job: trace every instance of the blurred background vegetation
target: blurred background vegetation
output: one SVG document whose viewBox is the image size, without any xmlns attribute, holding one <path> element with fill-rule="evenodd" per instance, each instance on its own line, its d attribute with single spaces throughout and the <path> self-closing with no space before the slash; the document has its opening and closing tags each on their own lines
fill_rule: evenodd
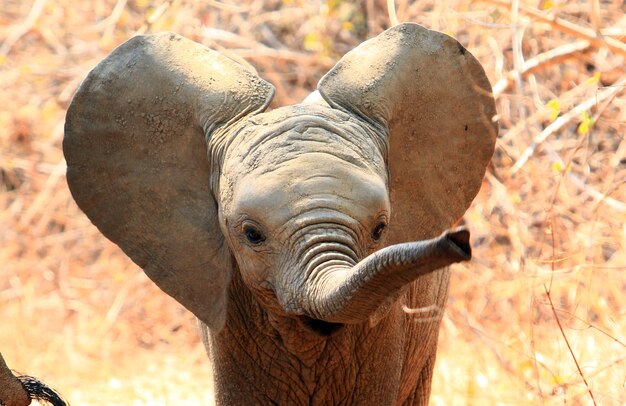
<svg viewBox="0 0 626 406">
<path fill-rule="evenodd" d="M 273 107 L 298 102 L 314 89 L 319 78 L 348 50 L 398 21 L 413 21 L 455 36 L 481 61 L 495 89 L 501 129 L 494 157 L 480 193 L 464 219 L 473 232 L 474 261 L 453 267 L 451 294 L 442 327 L 431 403 L 435 405 L 470 404 L 588 404 L 620 405 L 626 403 L 626 143 L 626 12 L 623 0 L 522 1 L 395 1 L 395 17 L 384 0 L 244 0 L 240 1 L 60 0 L 3 0 L 0 7 L 0 332 L 0 349 L 11 368 L 39 377 L 62 392 L 72 404 L 207 404 L 213 401 L 210 365 L 196 334 L 193 316 L 155 287 L 113 244 L 104 239 L 77 208 L 67 190 L 61 146 L 65 111 L 77 86 L 92 67 L 116 46 L 136 34 L 170 30 L 204 44 L 250 66 L 277 87 Z"/>
</svg>

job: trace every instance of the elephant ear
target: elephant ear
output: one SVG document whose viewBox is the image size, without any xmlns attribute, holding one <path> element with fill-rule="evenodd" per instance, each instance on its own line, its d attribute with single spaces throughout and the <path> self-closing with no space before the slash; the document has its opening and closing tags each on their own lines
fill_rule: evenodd
<svg viewBox="0 0 626 406">
<path fill-rule="evenodd" d="M 479 62 L 453 38 L 412 23 L 406 23 L 394 27 L 365 42 L 345 55 L 320 81 L 318 90 L 331 107 L 353 113 L 388 135 L 388 166 L 390 175 L 389 184 L 392 212 L 388 242 L 394 243 L 434 237 L 453 224 L 462 216 L 479 190 L 485 169 L 492 156 L 498 127 L 494 119 L 495 107 L 490 84 Z"/>
<path fill-rule="evenodd" d="M 67 113 L 63 148 L 68 167 L 67 180 L 72 194 L 79 206 L 104 235 L 118 245 L 161 289 L 174 298 L 210 327 L 218 330 L 224 323 L 226 290 L 232 268 L 231 257 L 219 227 L 217 205 L 209 188 L 210 164 L 207 160 L 207 144 L 214 130 L 233 122 L 246 115 L 264 110 L 271 100 L 274 90 L 272 86 L 233 61 L 192 41 L 171 33 L 135 37 L 120 46 L 91 71 L 76 93 Z"/>
</svg>

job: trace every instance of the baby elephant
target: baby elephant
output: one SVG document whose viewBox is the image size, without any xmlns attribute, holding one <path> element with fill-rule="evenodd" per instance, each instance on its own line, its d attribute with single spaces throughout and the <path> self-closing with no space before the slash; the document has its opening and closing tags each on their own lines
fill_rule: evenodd
<svg viewBox="0 0 626 406">
<path fill-rule="evenodd" d="M 267 111 L 275 89 L 244 67 L 214 51 L 172 33 L 135 37 L 117 48 L 90 73 L 76 93 L 67 114 L 63 147 L 68 166 L 67 179 L 76 202 L 103 234 L 117 244 L 161 288 L 197 316 L 214 369 L 216 397 L 219 404 L 354 405 L 426 404 L 429 396 L 439 324 L 447 295 L 449 275 L 446 265 L 471 258 L 468 232 L 464 229 L 447 231 L 463 214 L 475 196 L 494 149 L 497 127 L 492 89 L 479 62 L 462 46 L 449 36 L 409 23 L 395 26 L 346 54 L 320 81 L 316 92 L 303 103 Z"/>
</svg>

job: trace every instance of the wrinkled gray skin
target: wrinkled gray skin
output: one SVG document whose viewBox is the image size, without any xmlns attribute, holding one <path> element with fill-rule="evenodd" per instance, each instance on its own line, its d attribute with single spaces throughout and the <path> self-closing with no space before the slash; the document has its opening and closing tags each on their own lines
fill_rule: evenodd
<svg viewBox="0 0 626 406">
<path fill-rule="evenodd" d="M 274 87 L 225 57 L 173 34 L 137 37 L 122 45 L 92 71 L 78 91 L 68 111 L 64 151 L 68 164 L 68 183 L 76 201 L 103 234 L 118 244 L 159 286 L 197 316 L 214 371 L 218 404 L 352 404 L 367 405 L 428 403 L 437 336 L 448 287 L 448 264 L 470 259 L 469 233 L 463 229 L 445 231 L 463 214 L 477 192 L 493 150 L 497 128 L 491 88 L 478 62 L 454 39 L 413 24 L 401 24 L 349 52 L 320 82 L 316 93 L 304 103 L 263 112 L 271 100 Z"/>
</svg>

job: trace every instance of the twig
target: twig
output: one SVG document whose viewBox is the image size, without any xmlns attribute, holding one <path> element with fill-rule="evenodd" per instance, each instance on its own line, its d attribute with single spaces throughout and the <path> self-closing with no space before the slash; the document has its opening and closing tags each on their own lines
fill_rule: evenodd
<svg viewBox="0 0 626 406">
<path fill-rule="evenodd" d="M 574 362 L 583 381 L 587 388 L 589 394 L 591 398 L 594 405 L 597 405 L 592 391 L 586 379 L 578 362 L 565 333 L 562 327 L 560 320 L 556 311 L 551 297 L 550 292 L 545 284 L 543 286 L 546 294 L 549 301 L 550 307 L 557 323 L 560 331 L 562 335 Z"/>
<path fill-rule="evenodd" d="M 391 26 L 395 26 L 399 24 L 399 23 L 396 12 L 395 4 L 395 0 L 387 0 L 387 7 L 390 23 Z"/>
<path fill-rule="evenodd" d="M 595 47 L 600 48 L 605 46 L 615 53 L 626 56 L 626 44 L 616 39 L 602 36 L 592 29 L 583 27 L 561 18 L 555 17 L 550 17 L 533 8 L 520 4 L 519 11 L 540 21 L 549 24 L 554 28 L 564 33 L 589 41 Z M 509 3 L 499 0 L 482 0 L 486 2 L 504 7 L 509 7 Z"/>
<path fill-rule="evenodd" d="M 48 177 L 44 185 L 33 202 L 20 220 L 18 228 L 24 230 L 31 226 L 31 222 L 36 215 L 42 213 L 44 208 L 50 201 L 50 197 L 54 192 L 56 185 L 64 176 L 66 168 L 66 164 L 64 159 L 61 159 L 57 164 L 52 172 Z"/>
<path fill-rule="evenodd" d="M 219 29 L 213 28 L 202 28 L 202 34 L 203 38 L 215 41 L 225 42 L 231 45 L 232 52 L 232 44 L 243 49 L 236 50 L 239 55 L 244 57 L 255 58 L 264 56 L 276 59 L 286 60 L 311 65 L 315 64 L 323 66 L 332 67 L 334 62 L 331 58 L 284 49 L 273 49 L 251 39 Z"/>
<path fill-rule="evenodd" d="M 555 48 L 540 54 L 524 62 L 520 71 L 509 71 L 506 76 L 498 81 L 493 87 L 494 96 L 497 97 L 510 87 L 510 86 L 516 79 L 519 76 L 523 77 L 534 72 L 547 65 L 557 63 L 562 60 L 569 57 L 573 54 L 585 50 L 590 46 L 590 42 L 586 40 L 582 40 L 570 44 L 566 44 Z"/>
<path fill-rule="evenodd" d="M 523 30 L 519 25 L 519 0 L 513 0 L 511 6 L 511 20 L 513 24 L 513 33 L 512 44 L 514 69 L 512 73 L 513 78 L 512 78 L 515 83 L 517 94 L 522 95 L 523 93 L 521 72 L 523 67 L 524 61 L 523 53 L 522 52 Z M 522 103 L 518 104 L 518 113 L 521 120 L 524 121 L 526 117 L 526 111 Z"/>
<path fill-rule="evenodd" d="M 124 283 L 117 293 L 104 318 L 101 325 L 97 328 L 96 333 L 103 336 L 107 334 L 107 333 L 115 323 L 124 304 L 131 288 L 135 287 L 136 277 L 140 273 L 136 273 L 135 277 L 131 278 Z"/>
<path fill-rule="evenodd" d="M 115 27 L 121 17 L 127 2 L 127 0 L 117 0 L 117 1 L 110 15 L 106 18 L 99 22 L 96 26 L 96 30 L 112 31 Z"/>
<path fill-rule="evenodd" d="M 544 142 L 548 137 L 556 132 L 585 111 L 589 110 L 596 104 L 614 95 L 622 90 L 626 83 L 625 79 L 608 88 L 610 89 L 605 93 L 597 94 L 587 99 L 566 113 L 559 117 L 534 137 L 530 145 L 524 151 L 512 168 L 511 173 L 515 174 L 524 166 L 540 144 Z"/>
<path fill-rule="evenodd" d="M 590 13 L 589 15 L 591 24 L 593 28 L 596 32 L 600 32 L 601 25 L 600 12 L 600 7 L 599 0 L 590 0 Z"/>
<path fill-rule="evenodd" d="M 599 202 L 603 202 L 608 206 L 614 209 L 622 212 L 626 212 L 626 204 L 616 200 L 607 195 L 611 192 L 602 193 L 584 182 L 582 180 L 572 173 L 568 173 L 566 169 L 564 173 L 566 178 L 580 190 L 586 193 L 597 201 Z M 557 153 L 553 151 L 548 151 L 553 158 L 554 162 L 558 162 L 562 168 L 569 168 L 576 153 L 582 146 L 583 142 L 588 140 L 588 137 L 579 137 L 579 140 L 576 146 L 565 163 Z M 617 93 L 613 93 L 612 97 L 605 98 L 601 106 L 597 107 L 593 118 L 593 122 L 596 122 L 613 100 Z"/>
<path fill-rule="evenodd" d="M 367 31 L 371 36 L 373 32 L 374 34 L 374 28 L 373 17 L 375 14 L 374 0 L 365 0 L 366 12 L 367 17 L 366 20 Z"/>
<path fill-rule="evenodd" d="M 211 0 L 207 0 L 207 3 L 211 6 L 215 7 L 221 10 L 233 13 L 242 13 L 249 12 L 251 7 L 249 6 L 245 6 L 229 4 L 224 3 L 219 1 Z"/>
<path fill-rule="evenodd" d="M 0 55 L 7 55 L 15 44 L 17 43 L 22 36 L 29 32 L 39 17 L 47 1 L 48 0 L 35 0 L 35 1 L 28 15 L 22 24 L 21 24 L 16 28 L 10 30 L 11 33 L 0 48 Z"/>
<path fill-rule="evenodd" d="M 601 34 L 604 36 L 626 36 L 626 27 L 607 27 L 609 28 L 604 28 L 600 30 Z"/>
<path fill-rule="evenodd" d="M 611 208 L 620 212 L 626 212 L 626 204 L 608 196 L 606 194 L 599 191 L 584 182 L 572 173 L 568 173 L 566 177 L 572 184 L 580 190 L 586 193 L 593 198 L 599 201 L 605 202 L 607 206 L 611 207 Z"/>
<path fill-rule="evenodd" d="M 518 172 L 527 162 L 534 153 L 537 147 L 542 143 L 550 136 L 555 133 L 575 118 L 579 117 L 581 113 L 588 110 L 596 104 L 598 97 L 594 95 L 564 114 L 560 116 L 534 137 L 530 145 L 526 148 L 512 168 L 511 173 L 514 174 Z"/>
<path fill-rule="evenodd" d="M 251 26 L 259 26 L 264 25 L 269 23 L 287 20 L 294 21 L 311 18 L 310 17 L 306 10 L 299 8 L 291 7 L 293 8 L 282 8 L 276 11 L 270 11 L 259 14 L 249 16 L 247 20 Z"/>
<path fill-rule="evenodd" d="M 536 366 L 540 366 L 548 373 L 555 378 L 556 375 L 545 362 L 538 360 L 536 356 L 532 356 L 499 339 L 494 338 L 478 327 L 479 323 L 472 317 L 470 313 L 465 310 L 447 310 L 443 320 L 446 321 L 451 321 L 453 326 L 457 319 L 460 319 L 469 329 L 473 336 L 479 339 L 491 352 L 498 361 L 500 365 L 509 375 L 514 376 L 518 373 L 502 355 L 492 344 L 496 344 L 505 347 L 509 350 L 522 356 L 534 360 Z M 454 317 L 455 312 L 458 316 Z M 538 388 L 541 393 L 541 387 Z"/>
<path fill-rule="evenodd" d="M 621 341 L 617 338 L 606 331 L 588 322 L 574 313 L 562 308 L 559 308 L 558 311 L 564 313 L 573 318 L 585 324 L 587 326 L 584 328 L 590 328 L 595 330 L 603 334 L 626 349 L 626 343 Z M 626 359 L 626 356 L 623 358 Z"/>
<path fill-rule="evenodd" d="M 158 6 L 146 20 L 142 26 L 136 31 L 136 34 L 139 35 L 147 33 L 151 26 L 168 10 L 170 6 L 170 2 L 164 2 Z"/>
<path fill-rule="evenodd" d="M 511 159 L 516 162 L 520 155 L 513 151 L 508 149 L 506 143 L 517 138 L 522 132 L 526 131 L 534 125 L 538 124 L 541 120 L 547 120 L 551 113 L 550 109 L 537 109 L 524 121 L 517 121 L 499 140 L 499 146 L 504 149 Z M 581 97 L 584 93 L 588 91 L 590 84 L 583 82 L 577 86 L 560 94 L 559 99 L 563 105 L 569 105 L 574 103 L 571 101 Z M 533 69 L 527 73 L 532 73 L 536 69 Z M 538 69 L 544 65 L 538 65 L 537 68 Z M 617 164 L 613 164 L 615 167 Z M 552 59 L 550 62 L 553 63 Z"/>
</svg>

